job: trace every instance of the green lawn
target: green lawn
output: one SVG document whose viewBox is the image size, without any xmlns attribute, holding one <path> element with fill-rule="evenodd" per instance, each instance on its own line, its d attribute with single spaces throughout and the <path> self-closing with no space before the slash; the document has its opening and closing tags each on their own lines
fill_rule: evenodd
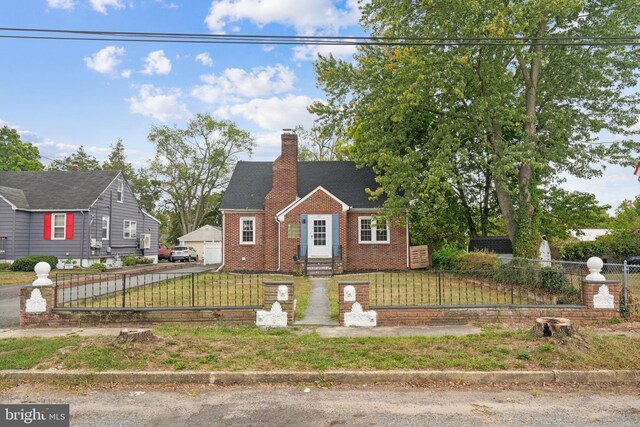
<svg viewBox="0 0 640 427">
<path fill-rule="evenodd" d="M 30 284 L 37 278 L 35 272 L 16 272 L 9 270 L 0 270 L 0 285 Z M 96 270 L 86 269 L 60 270 L 54 269 L 50 272 L 49 277 L 51 280 L 55 280 L 55 275 L 59 273 L 88 274 L 96 274 L 101 272 Z"/>
<path fill-rule="evenodd" d="M 0 369 L 48 369 L 54 367 L 65 369 L 87 369 L 92 371 L 117 370 L 292 370 L 297 371 L 306 370 L 323 371 L 331 369 L 358 370 L 439 370 L 454 369 L 487 371 L 491 370 L 606 369 L 640 369 L 640 337 L 599 336 L 582 329 L 580 339 L 561 341 L 554 339 L 533 337 L 529 330 L 508 330 L 487 326 L 482 334 L 462 337 L 381 337 L 359 338 L 322 338 L 315 333 L 304 333 L 296 328 L 263 330 L 254 328 L 199 327 L 168 325 L 154 329 L 154 333 L 161 338 L 160 342 L 152 344 L 114 344 L 114 337 L 101 337 L 28 338 L 0 340 Z"/>
</svg>

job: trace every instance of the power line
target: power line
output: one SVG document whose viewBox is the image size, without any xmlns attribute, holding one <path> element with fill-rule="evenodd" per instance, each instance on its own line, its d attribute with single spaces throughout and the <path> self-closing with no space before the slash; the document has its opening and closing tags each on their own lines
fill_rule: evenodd
<svg viewBox="0 0 640 427">
<path fill-rule="evenodd" d="M 531 37 L 470 37 L 448 38 L 410 37 L 332 36 L 310 36 L 260 35 L 242 34 L 238 35 L 218 34 L 186 33 L 130 32 L 28 28 L 0 28 L 0 32 L 5 32 L 10 34 L 0 34 L 0 38 L 9 39 L 92 41 L 138 42 L 167 43 L 214 44 L 279 45 L 334 45 L 413 46 L 519 46 L 533 44 L 540 44 L 550 46 L 635 46 L 640 45 L 640 35 L 608 36 L 569 36 Z"/>
</svg>

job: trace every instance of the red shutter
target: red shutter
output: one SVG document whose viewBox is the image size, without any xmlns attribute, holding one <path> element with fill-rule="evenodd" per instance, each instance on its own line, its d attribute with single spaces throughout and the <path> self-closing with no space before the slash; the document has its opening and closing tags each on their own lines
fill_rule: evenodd
<svg viewBox="0 0 640 427">
<path fill-rule="evenodd" d="M 44 213 L 44 219 L 43 236 L 44 240 L 51 240 L 51 222 L 52 216 L 50 213 L 46 213 L 45 215 Z"/>
<path fill-rule="evenodd" d="M 66 234 L 65 239 L 68 240 L 73 240 L 74 234 L 74 214 L 72 213 L 67 213 L 66 216 Z"/>
</svg>

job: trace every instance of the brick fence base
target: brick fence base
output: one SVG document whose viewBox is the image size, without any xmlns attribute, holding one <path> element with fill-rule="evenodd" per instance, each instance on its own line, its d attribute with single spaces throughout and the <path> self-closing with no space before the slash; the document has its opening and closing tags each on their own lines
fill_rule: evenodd
<svg viewBox="0 0 640 427">
<path fill-rule="evenodd" d="M 140 324 L 175 323 L 183 323 L 209 325 L 234 326 L 255 325 L 256 312 L 257 308 L 223 308 L 212 310 L 164 310 L 142 311 L 131 310 L 87 311 L 72 311 L 54 310 L 47 316 L 34 314 L 25 316 L 22 320 L 21 327 L 59 327 L 118 326 Z"/>
<path fill-rule="evenodd" d="M 371 307 L 377 314 L 378 326 L 402 326 L 435 325 L 470 324 L 479 323 L 502 323 L 515 324 L 533 321 L 539 317 L 559 317 L 568 318 L 575 324 L 584 324 L 595 323 L 612 319 L 621 315 L 617 309 L 595 310 L 582 306 L 550 307 L 510 307 L 494 307 L 434 308 L 426 307 L 404 308 L 391 308 Z"/>
</svg>

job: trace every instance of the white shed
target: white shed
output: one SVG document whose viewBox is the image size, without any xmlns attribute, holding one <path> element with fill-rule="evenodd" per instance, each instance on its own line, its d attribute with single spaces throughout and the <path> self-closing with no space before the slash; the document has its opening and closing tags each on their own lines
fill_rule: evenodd
<svg viewBox="0 0 640 427">
<path fill-rule="evenodd" d="M 180 246 L 181 245 L 192 247 L 196 250 L 200 259 L 204 259 L 205 246 L 205 242 L 222 242 L 222 233 L 221 228 L 209 225 L 205 225 L 185 235 L 178 238 Z M 220 259 L 221 257 L 221 245 L 217 245 L 220 249 Z"/>
</svg>

